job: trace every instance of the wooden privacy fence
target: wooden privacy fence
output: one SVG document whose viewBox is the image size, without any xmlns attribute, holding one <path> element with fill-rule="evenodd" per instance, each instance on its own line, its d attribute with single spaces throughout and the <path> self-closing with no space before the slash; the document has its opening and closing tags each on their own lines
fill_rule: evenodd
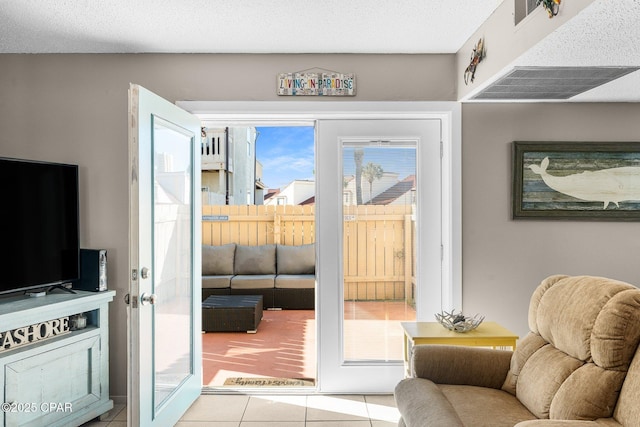
<svg viewBox="0 0 640 427">
<path fill-rule="evenodd" d="M 344 271 L 344 297 L 350 300 L 413 300 L 413 279 L 415 270 L 414 245 L 414 224 L 411 205 L 344 206 L 343 241 Z M 315 206 L 263 206 L 203 206 L 202 231 L 203 245 L 222 245 L 228 243 L 247 245 L 277 244 L 296 245 L 315 243 Z"/>
</svg>

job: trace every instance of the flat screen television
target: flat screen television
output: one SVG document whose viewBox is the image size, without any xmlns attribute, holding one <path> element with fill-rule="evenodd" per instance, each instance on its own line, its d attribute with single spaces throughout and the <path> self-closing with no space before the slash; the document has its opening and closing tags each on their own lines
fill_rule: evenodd
<svg viewBox="0 0 640 427">
<path fill-rule="evenodd" d="M 4 158 L 0 158 L 0 197 L 2 201 L 0 209 L 0 294 L 31 290 L 64 284 L 79 279 L 79 194 L 78 165 L 73 165 Z"/>
</svg>

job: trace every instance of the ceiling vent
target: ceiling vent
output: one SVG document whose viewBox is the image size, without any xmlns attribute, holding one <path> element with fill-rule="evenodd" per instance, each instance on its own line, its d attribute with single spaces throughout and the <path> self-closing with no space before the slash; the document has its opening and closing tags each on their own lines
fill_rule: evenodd
<svg viewBox="0 0 640 427">
<path fill-rule="evenodd" d="M 640 67 L 515 67 L 512 71 L 484 89 L 470 99 L 477 100 L 560 100 L 567 99 L 619 78 L 625 75 L 640 69 Z"/>
</svg>

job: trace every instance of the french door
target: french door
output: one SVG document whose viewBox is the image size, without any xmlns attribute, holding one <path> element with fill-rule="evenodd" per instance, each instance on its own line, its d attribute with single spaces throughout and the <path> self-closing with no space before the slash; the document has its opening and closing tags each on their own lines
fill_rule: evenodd
<svg viewBox="0 0 640 427">
<path fill-rule="evenodd" d="M 319 120 L 317 152 L 317 197 L 319 269 L 319 364 L 320 392 L 390 392 L 403 376 L 401 320 L 409 320 L 442 310 L 442 225 L 441 120 L 435 120 Z M 394 307 L 400 307 L 400 315 Z"/>
<path fill-rule="evenodd" d="M 200 394 L 202 383 L 200 324 L 201 281 L 200 176 L 199 148 L 200 142 L 200 123 L 199 119 L 139 86 L 131 85 L 129 91 L 129 163 L 130 193 L 130 287 L 128 311 L 129 320 L 128 401 L 128 426 L 173 426 Z"/>
<path fill-rule="evenodd" d="M 360 301 L 378 303 L 368 292 L 380 282 L 393 282 L 390 299 L 401 299 L 415 311 L 411 315 L 418 321 L 433 321 L 435 312 L 461 308 L 460 245 L 460 105 L 456 103 L 388 102 L 209 102 L 181 101 L 177 105 L 197 114 L 204 123 L 284 123 L 313 122 L 316 127 L 316 162 L 315 167 L 316 195 L 316 332 L 318 352 L 318 392 L 391 392 L 403 375 L 402 346 L 397 340 L 399 322 L 371 322 L 360 310 Z M 377 210 L 386 203 L 380 188 L 404 188 L 403 197 L 394 202 L 406 205 L 404 211 L 394 214 L 404 227 L 401 235 L 371 229 L 360 220 L 370 214 L 380 220 Z M 355 185 L 355 153 L 363 153 L 361 168 L 370 163 L 382 165 L 383 177 L 379 179 L 375 170 L 360 177 L 360 201 Z M 403 162 L 413 164 L 415 176 L 406 169 L 395 167 Z M 405 246 L 388 248 L 387 239 L 402 241 Z M 388 172 L 397 172 L 397 185 L 390 185 Z M 369 260 L 381 257 L 385 260 L 371 269 Z M 384 159 L 398 157 L 400 161 L 389 165 Z M 356 262 L 349 265 L 351 252 L 356 254 Z M 364 330 L 375 331 L 374 335 L 360 334 Z M 364 348 L 382 351 L 367 354 Z M 351 238 L 357 233 L 356 247 Z M 383 245 L 368 244 L 385 240 Z"/>
</svg>

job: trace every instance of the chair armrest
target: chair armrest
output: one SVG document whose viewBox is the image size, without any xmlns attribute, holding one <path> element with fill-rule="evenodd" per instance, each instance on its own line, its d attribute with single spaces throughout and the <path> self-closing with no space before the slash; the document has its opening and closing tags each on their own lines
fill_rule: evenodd
<svg viewBox="0 0 640 427">
<path fill-rule="evenodd" d="M 609 423 L 603 424 L 599 422 L 593 421 L 564 420 L 556 420 L 543 419 L 539 420 L 534 420 L 524 421 L 517 424 L 513 427 L 595 427 L 612 426 L 610 427 L 618 426 L 623 427 L 612 419 L 609 419 L 613 422 L 610 425 Z"/>
<path fill-rule="evenodd" d="M 411 376 L 428 379 L 439 384 L 469 385 L 499 389 L 502 387 L 510 367 L 512 351 L 496 350 L 485 348 L 458 346 L 436 345 L 415 345 L 413 349 L 411 359 Z"/>
</svg>

